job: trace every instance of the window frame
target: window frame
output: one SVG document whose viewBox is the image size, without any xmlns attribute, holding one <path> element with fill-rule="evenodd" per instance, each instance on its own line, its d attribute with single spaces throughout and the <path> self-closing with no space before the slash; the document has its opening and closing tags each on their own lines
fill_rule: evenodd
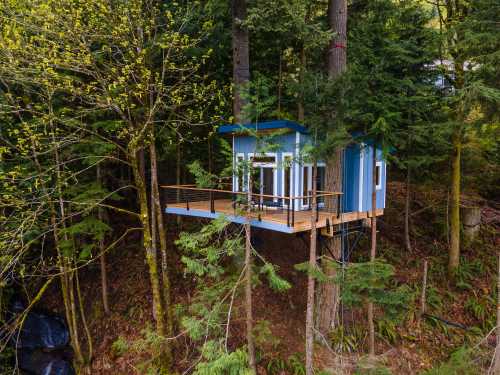
<svg viewBox="0 0 500 375">
<path fill-rule="evenodd" d="M 286 170 L 285 159 L 290 157 L 290 164 L 288 167 L 290 176 L 289 177 L 289 188 L 290 190 L 289 195 L 290 199 L 294 197 L 294 168 L 295 164 L 294 157 L 294 152 L 281 152 L 281 182 L 282 192 L 281 196 L 286 197 L 285 192 L 285 181 L 286 177 L 285 168 Z M 288 208 L 288 203 L 286 203 L 291 201 L 289 200 L 283 199 L 283 206 Z"/>
<path fill-rule="evenodd" d="M 382 178 L 383 168 L 382 170 L 383 162 L 381 161 L 376 161 L 375 168 L 378 169 L 378 175 L 375 177 L 377 177 L 376 186 L 375 185 L 376 190 L 382 190 Z"/>
<path fill-rule="evenodd" d="M 273 194 L 271 195 L 277 196 L 277 186 L 278 182 L 277 167 L 277 156 L 278 156 L 276 152 L 267 152 L 263 153 L 257 153 L 257 156 L 274 157 L 274 163 L 270 162 L 261 162 L 253 163 L 252 159 L 256 154 L 256 153 L 247 153 L 247 160 L 252 163 L 252 167 L 256 167 L 273 168 Z M 248 189 L 248 182 L 250 179 L 249 177 L 250 169 L 247 173 L 247 180 L 246 184 Z M 274 197 L 273 200 L 275 202 L 278 200 Z"/>
<path fill-rule="evenodd" d="M 234 191 L 237 192 L 245 192 L 246 190 L 246 186 L 245 175 L 244 171 L 242 171 L 243 173 L 241 177 L 242 181 L 242 187 L 239 186 L 239 182 L 238 167 L 239 158 L 241 158 L 244 163 L 246 159 L 245 157 L 245 153 L 236 153 L 235 156 L 234 178 L 234 187 L 235 187 Z"/>
<path fill-rule="evenodd" d="M 300 185 L 299 183 L 300 190 L 299 191 L 303 193 L 304 189 L 304 174 L 303 172 L 304 168 L 308 168 L 307 185 L 307 191 L 312 191 L 312 174 L 313 164 L 311 163 L 303 163 L 301 166 L 302 173 L 301 178 Z M 304 199 L 300 199 L 300 205 L 302 209 L 306 209 L 310 208 L 309 198 L 306 204 L 304 204 Z M 325 167 L 326 169 L 326 163 L 324 162 L 317 162 L 317 167 Z M 324 202 L 318 204 L 318 207 L 324 207 Z"/>
</svg>

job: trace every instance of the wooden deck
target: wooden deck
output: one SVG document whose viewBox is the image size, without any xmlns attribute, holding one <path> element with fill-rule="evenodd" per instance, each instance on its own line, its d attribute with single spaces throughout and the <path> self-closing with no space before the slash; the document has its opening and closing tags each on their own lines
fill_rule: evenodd
<svg viewBox="0 0 500 375">
<path fill-rule="evenodd" d="M 311 211 L 295 211 L 293 214 L 293 226 L 291 217 L 292 213 L 290 210 L 289 216 L 286 208 L 278 209 L 268 208 L 264 210 L 252 212 L 252 220 L 251 224 L 255 226 L 289 233 L 293 233 L 311 230 Z M 234 210 L 231 199 L 214 200 L 214 214 L 210 209 L 210 201 L 203 201 L 189 202 L 189 210 L 186 203 L 171 203 L 167 205 L 166 212 L 174 214 L 212 218 L 222 214 L 228 216 L 229 220 L 240 223 L 245 220 L 245 213 L 240 210 Z M 318 229 L 326 227 L 328 222 L 331 226 L 352 221 L 355 221 L 371 217 L 371 212 L 358 212 L 342 213 L 339 218 L 335 213 L 326 212 L 320 210 L 318 214 L 318 219 L 316 225 Z M 375 212 L 377 216 L 383 215 L 383 209 L 379 209 Z"/>
</svg>

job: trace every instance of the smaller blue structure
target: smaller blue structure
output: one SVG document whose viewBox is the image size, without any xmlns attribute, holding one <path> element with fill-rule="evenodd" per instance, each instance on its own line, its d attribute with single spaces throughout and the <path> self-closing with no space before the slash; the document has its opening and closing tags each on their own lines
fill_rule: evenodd
<svg viewBox="0 0 500 375">
<path fill-rule="evenodd" d="M 251 164 L 256 172 L 252 186 L 256 194 L 294 198 L 308 196 L 313 189 L 312 172 L 312 163 L 308 162 L 306 152 L 307 148 L 311 146 L 311 138 L 306 128 L 298 123 L 286 120 L 275 120 L 242 125 L 223 125 L 219 127 L 218 133 L 232 136 L 233 161 L 234 173 L 232 183 L 232 192 L 243 192 L 248 190 L 248 177 L 239 166 Z M 373 165 L 374 149 L 372 145 L 353 142 L 344 149 L 343 156 L 343 166 L 342 213 L 372 211 Z M 376 149 L 376 181 L 377 209 L 385 209 L 385 204 L 387 172 L 381 149 Z M 254 133 L 279 133 L 272 138 L 274 146 L 272 151 L 266 152 L 259 151 L 260 147 Z M 319 161 L 318 166 L 316 185 L 318 191 L 325 191 L 325 162 Z M 297 199 L 293 209 L 297 211 L 306 210 L 310 208 L 309 198 Z M 276 199 L 276 204 L 286 205 L 290 200 L 282 200 Z"/>
</svg>

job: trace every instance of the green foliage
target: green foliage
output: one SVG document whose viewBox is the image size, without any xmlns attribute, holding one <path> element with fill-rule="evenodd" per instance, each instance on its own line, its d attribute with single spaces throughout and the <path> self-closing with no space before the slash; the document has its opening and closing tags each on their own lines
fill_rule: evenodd
<svg viewBox="0 0 500 375">
<path fill-rule="evenodd" d="M 339 325 L 335 327 L 329 335 L 331 341 L 332 347 L 336 352 L 345 353 L 352 353 L 357 351 L 362 345 L 366 335 L 364 328 L 358 325 L 353 325 L 349 327 L 343 325 Z"/>
<path fill-rule="evenodd" d="M 471 351 L 465 348 L 461 348 L 452 354 L 450 358 L 447 362 L 441 364 L 434 368 L 423 373 L 425 375 L 477 375 L 483 372 L 480 369 L 474 361 Z"/>
<path fill-rule="evenodd" d="M 306 374 L 305 363 L 304 355 L 301 353 L 295 353 L 288 357 L 288 364 L 287 366 L 289 370 L 292 375 L 304 375 Z"/>
<path fill-rule="evenodd" d="M 217 176 L 205 171 L 202 167 L 199 161 L 196 160 L 192 163 L 188 165 L 189 172 L 195 177 L 196 186 L 200 188 L 215 188 L 217 183 L 216 180 Z"/>
<path fill-rule="evenodd" d="M 496 324 L 496 318 L 494 309 L 496 305 L 495 300 L 491 296 L 487 295 L 481 295 L 479 296 L 475 295 L 466 299 L 464 306 L 465 310 L 473 316 L 479 323 L 481 327 L 486 332 L 492 329 Z"/>
<path fill-rule="evenodd" d="M 356 370 L 355 375 L 393 375 L 392 371 L 388 368 L 383 366 L 377 365 L 375 366 L 368 366 L 365 368 Z"/>
<path fill-rule="evenodd" d="M 267 320 L 259 320 L 254 326 L 254 335 L 256 347 L 259 348 L 265 349 L 267 354 L 269 352 L 268 349 L 272 351 L 272 350 L 276 350 L 279 346 L 281 342 L 279 338 L 273 335 L 271 328 L 271 323 Z"/>
<path fill-rule="evenodd" d="M 391 284 L 394 273 L 394 267 L 380 258 L 372 262 L 360 263 L 352 263 L 342 269 L 337 264 L 333 263 L 338 269 L 336 280 L 331 280 L 341 285 L 342 295 L 343 300 L 346 305 L 351 306 L 359 305 L 366 301 L 370 301 L 382 307 L 387 315 L 393 317 L 399 315 L 409 302 L 411 295 L 409 288 L 403 285 L 394 288 Z"/>
<path fill-rule="evenodd" d="M 128 341 L 123 337 L 119 335 L 118 339 L 113 342 L 111 346 L 111 351 L 113 355 L 114 356 L 119 357 L 124 355 L 130 348 Z"/>
<path fill-rule="evenodd" d="M 479 275 L 484 274 L 484 264 L 479 260 L 468 261 L 468 260 L 462 258 L 460 266 L 455 272 L 456 284 L 457 287 L 464 290 L 473 290 L 474 288 L 471 282 Z"/>
<path fill-rule="evenodd" d="M 276 271 L 276 266 L 270 263 L 266 262 L 261 268 L 260 273 L 266 275 L 269 284 L 272 289 L 279 292 L 283 292 L 291 288 L 291 284 L 286 280 L 280 277 L 279 276 Z"/>
<path fill-rule="evenodd" d="M 376 331 L 379 336 L 386 340 L 390 345 L 395 345 L 399 338 L 399 335 L 396 324 L 393 320 L 381 318 L 376 321 Z"/>
<path fill-rule="evenodd" d="M 181 260 L 186 266 L 186 272 L 195 274 L 199 277 L 206 276 L 212 278 L 217 278 L 225 272 L 222 262 L 228 257 L 243 253 L 243 244 L 240 235 L 232 236 L 229 229 L 230 222 L 222 215 L 202 228 L 199 232 L 195 233 L 185 232 L 181 233 L 175 244 L 184 251 L 186 255 L 182 256 Z"/>
<path fill-rule="evenodd" d="M 271 375 L 277 375 L 281 374 L 285 372 L 294 375 L 305 375 L 305 370 L 304 359 L 303 354 L 295 353 L 290 355 L 286 360 L 278 356 L 274 356 L 267 361 L 266 370 Z"/>
<path fill-rule="evenodd" d="M 141 331 L 142 337 L 127 344 L 126 340 L 119 338 L 115 343 L 120 342 L 117 345 L 116 349 L 121 351 L 122 355 L 129 350 L 135 353 L 142 358 L 147 358 L 147 359 L 139 363 L 137 367 L 141 373 L 150 375 L 163 374 L 168 370 L 163 367 L 163 358 L 164 354 L 165 338 L 158 335 L 148 326 Z"/>
<path fill-rule="evenodd" d="M 225 350 L 221 342 L 213 341 L 207 341 L 201 349 L 202 359 L 196 366 L 194 373 L 196 375 L 251 375 L 252 371 L 247 366 L 248 360 L 246 351 L 242 349 L 238 349 L 232 352 Z"/>
</svg>

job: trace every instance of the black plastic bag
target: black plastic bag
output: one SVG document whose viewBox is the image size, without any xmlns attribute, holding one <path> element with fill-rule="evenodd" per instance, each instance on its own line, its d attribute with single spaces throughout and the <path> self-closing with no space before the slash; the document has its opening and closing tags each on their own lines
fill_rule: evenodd
<svg viewBox="0 0 500 375">
<path fill-rule="evenodd" d="M 34 349 L 41 348 L 50 350 L 61 349 L 69 345 L 70 340 L 69 333 L 65 320 L 56 314 L 41 312 L 43 311 L 29 311 L 20 330 L 14 334 L 12 338 L 14 346 L 19 349 Z M 24 309 L 23 303 L 16 300 L 13 304 L 12 313 L 15 315 L 21 314 Z"/>
<path fill-rule="evenodd" d="M 75 375 L 75 372 L 72 366 L 69 358 L 67 358 L 63 352 L 45 352 L 39 349 L 34 350 L 28 349 L 23 349 L 18 351 L 18 368 L 32 375 Z"/>
</svg>

